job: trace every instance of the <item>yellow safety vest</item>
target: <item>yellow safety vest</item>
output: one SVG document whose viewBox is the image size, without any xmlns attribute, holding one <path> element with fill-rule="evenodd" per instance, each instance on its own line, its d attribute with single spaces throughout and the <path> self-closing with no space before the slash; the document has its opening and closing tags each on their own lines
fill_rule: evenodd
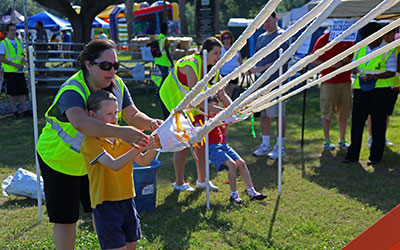
<svg viewBox="0 0 400 250">
<path fill-rule="evenodd" d="M 395 80 L 394 81 L 394 85 L 393 85 L 395 88 L 400 87 L 400 73 L 398 72 L 396 72 Z M 398 48 L 395 48 L 396 58 L 397 61 L 400 51 L 400 47 L 396 47 Z"/>
<path fill-rule="evenodd" d="M 393 49 L 385 53 L 370 60 L 367 64 L 366 66 L 365 62 L 357 67 L 362 70 L 362 74 L 379 74 L 387 71 L 386 64 L 386 62 L 391 54 L 395 51 Z M 376 83 L 375 88 L 381 88 L 392 87 L 394 83 L 395 79 L 395 77 L 391 77 L 391 78 L 382 79 L 378 79 Z M 355 60 L 359 59 L 365 56 L 366 56 L 366 54 L 367 46 L 366 46 L 362 48 L 354 55 Z M 360 89 L 359 78 L 360 74 L 359 72 L 354 83 L 354 89 Z"/>
<path fill-rule="evenodd" d="M 154 63 L 157 65 L 168 67 L 171 65 L 167 55 L 166 49 L 165 51 L 164 47 L 165 41 L 167 38 L 164 34 L 160 33 L 156 38 L 157 42 L 158 40 L 160 50 L 161 52 L 161 56 L 159 57 L 155 57 L 155 59 Z M 168 49 L 170 49 L 169 46 Z"/>
<path fill-rule="evenodd" d="M 23 51 L 20 39 L 16 39 L 17 46 L 17 50 L 16 52 L 14 47 L 8 38 L 6 38 L 2 41 L 0 41 L 4 44 L 5 52 L 5 58 L 10 61 L 17 64 L 22 65 Z M 2 62 L 2 66 L 4 70 L 4 72 L 15 72 L 19 69 L 11 65 Z"/>
<path fill-rule="evenodd" d="M 178 69 L 184 67 L 188 65 L 192 67 L 196 75 L 198 81 L 200 81 L 202 77 L 201 71 L 202 63 L 202 59 L 200 55 L 193 54 L 193 55 L 186 56 L 177 61 L 173 69 L 164 81 L 159 91 L 160 97 L 167 109 L 170 111 L 177 106 L 190 91 L 189 87 L 184 85 L 180 82 L 179 82 L 177 73 Z M 219 79 L 219 70 L 216 75 L 215 79 Z M 207 86 L 210 87 L 211 85 Z"/>
<path fill-rule="evenodd" d="M 62 85 L 53 102 L 45 114 L 46 124 L 42 131 L 37 144 L 37 151 L 45 163 L 53 169 L 64 174 L 75 176 L 82 176 L 87 174 L 84 160 L 80 150 L 81 145 L 84 135 L 75 129 L 70 122 L 59 121 L 55 115 L 58 110 L 56 105 L 62 93 L 68 90 L 72 90 L 75 91 L 81 95 L 86 105 L 87 100 L 90 94 L 90 90 L 85 81 L 82 70 L 80 70 L 70 78 Z M 118 117 L 121 117 L 124 86 L 123 81 L 117 76 L 115 76 L 114 84 L 116 82 L 117 89 L 113 88 L 113 94 L 117 97 L 118 103 Z"/>
</svg>

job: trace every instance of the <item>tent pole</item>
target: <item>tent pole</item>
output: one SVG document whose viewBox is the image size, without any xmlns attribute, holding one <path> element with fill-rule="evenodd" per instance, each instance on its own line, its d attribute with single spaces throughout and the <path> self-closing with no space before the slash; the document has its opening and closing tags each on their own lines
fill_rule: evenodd
<svg viewBox="0 0 400 250">
<path fill-rule="evenodd" d="M 204 144 L 205 150 L 205 160 L 206 180 L 206 205 L 207 209 L 210 209 L 210 199 L 209 172 L 209 146 L 208 133 L 205 137 L 205 146 Z M 203 50 L 203 65 L 204 75 L 208 74 L 207 73 L 207 50 Z M 207 97 L 204 101 L 204 111 L 207 115 L 208 113 L 208 100 Z M 204 124 L 207 122 L 208 118 L 204 116 Z M 204 90 L 208 89 L 207 88 L 207 85 L 205 85 Z"/>
</svg>

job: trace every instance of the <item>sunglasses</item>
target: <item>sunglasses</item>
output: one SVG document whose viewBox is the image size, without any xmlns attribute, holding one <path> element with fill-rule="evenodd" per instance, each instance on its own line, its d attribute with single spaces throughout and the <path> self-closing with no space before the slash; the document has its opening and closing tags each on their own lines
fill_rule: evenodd
<svg viewBox="0 0 400 250">
<path fill-rule="evenodd" d="M 113 63 L 105 61 L 98 63 L 94 61 L 91 62 L 91 63 L 97 66 L 102 70 L 105 71 L 110 71 L 113 67 L 116 71 L 118 70 L 120 66 L 120 62 L 117 62 Z"/>
<path fill-rule="evenodd" d="M 224 40 L 231 40 L 231 37 L 229 36 L 225 36 L 221 38 Z"/>
</svg>

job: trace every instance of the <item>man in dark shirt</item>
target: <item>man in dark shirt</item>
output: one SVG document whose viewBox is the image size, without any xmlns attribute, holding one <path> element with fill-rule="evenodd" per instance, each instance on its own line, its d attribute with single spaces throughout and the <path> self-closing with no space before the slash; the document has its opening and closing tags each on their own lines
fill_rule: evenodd
<svg viewBox="0 0 400 250">
<path fill-rule="evenodd" d="M 48 47 L 47 42 L 48 44 L 48 39 L 47 34 L 43 27 L 43 22 L 41 21 L 37 21 L 35 25 L 36 34 L 36 38 L 35 43 L 40 43 L 35 45 L 36 55 L 36 60 L 44 60 L 48 58 L 48 52 L 47 54 Z M 42 61 L 41 62 L 37 62 L 35 63 L 37 68 L 46 68 L 45 63 L 46 62 Z M 43 71 L 39 71 L 38 77 L 42 79 L 45 75 Z M 39 84 L 45 83 L 42 81 L 38 81 L 38 85 Z"/>
</svg>

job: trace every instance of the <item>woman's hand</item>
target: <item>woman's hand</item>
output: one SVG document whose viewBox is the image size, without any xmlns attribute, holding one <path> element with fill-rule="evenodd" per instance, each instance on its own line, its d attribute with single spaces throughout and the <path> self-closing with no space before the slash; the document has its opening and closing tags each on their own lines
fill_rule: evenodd
<svg viewBox="0 0 400 250">
<path fill-rule="evenodd" d="M 368 81 L 370 81 L 377 80 L 377 76 L 374 74 L 367 74 L 363 76 L 360 76 L 363 80 Z"/>
<path fill-rule="evenodd" d="M 149 142 L 149 137 L 143 133 L 139 130 L 131 126 L 120 126 L 120 128 L 117 136 L 129 144 L 137 148 L 146 147 Z"/>
</svg>

